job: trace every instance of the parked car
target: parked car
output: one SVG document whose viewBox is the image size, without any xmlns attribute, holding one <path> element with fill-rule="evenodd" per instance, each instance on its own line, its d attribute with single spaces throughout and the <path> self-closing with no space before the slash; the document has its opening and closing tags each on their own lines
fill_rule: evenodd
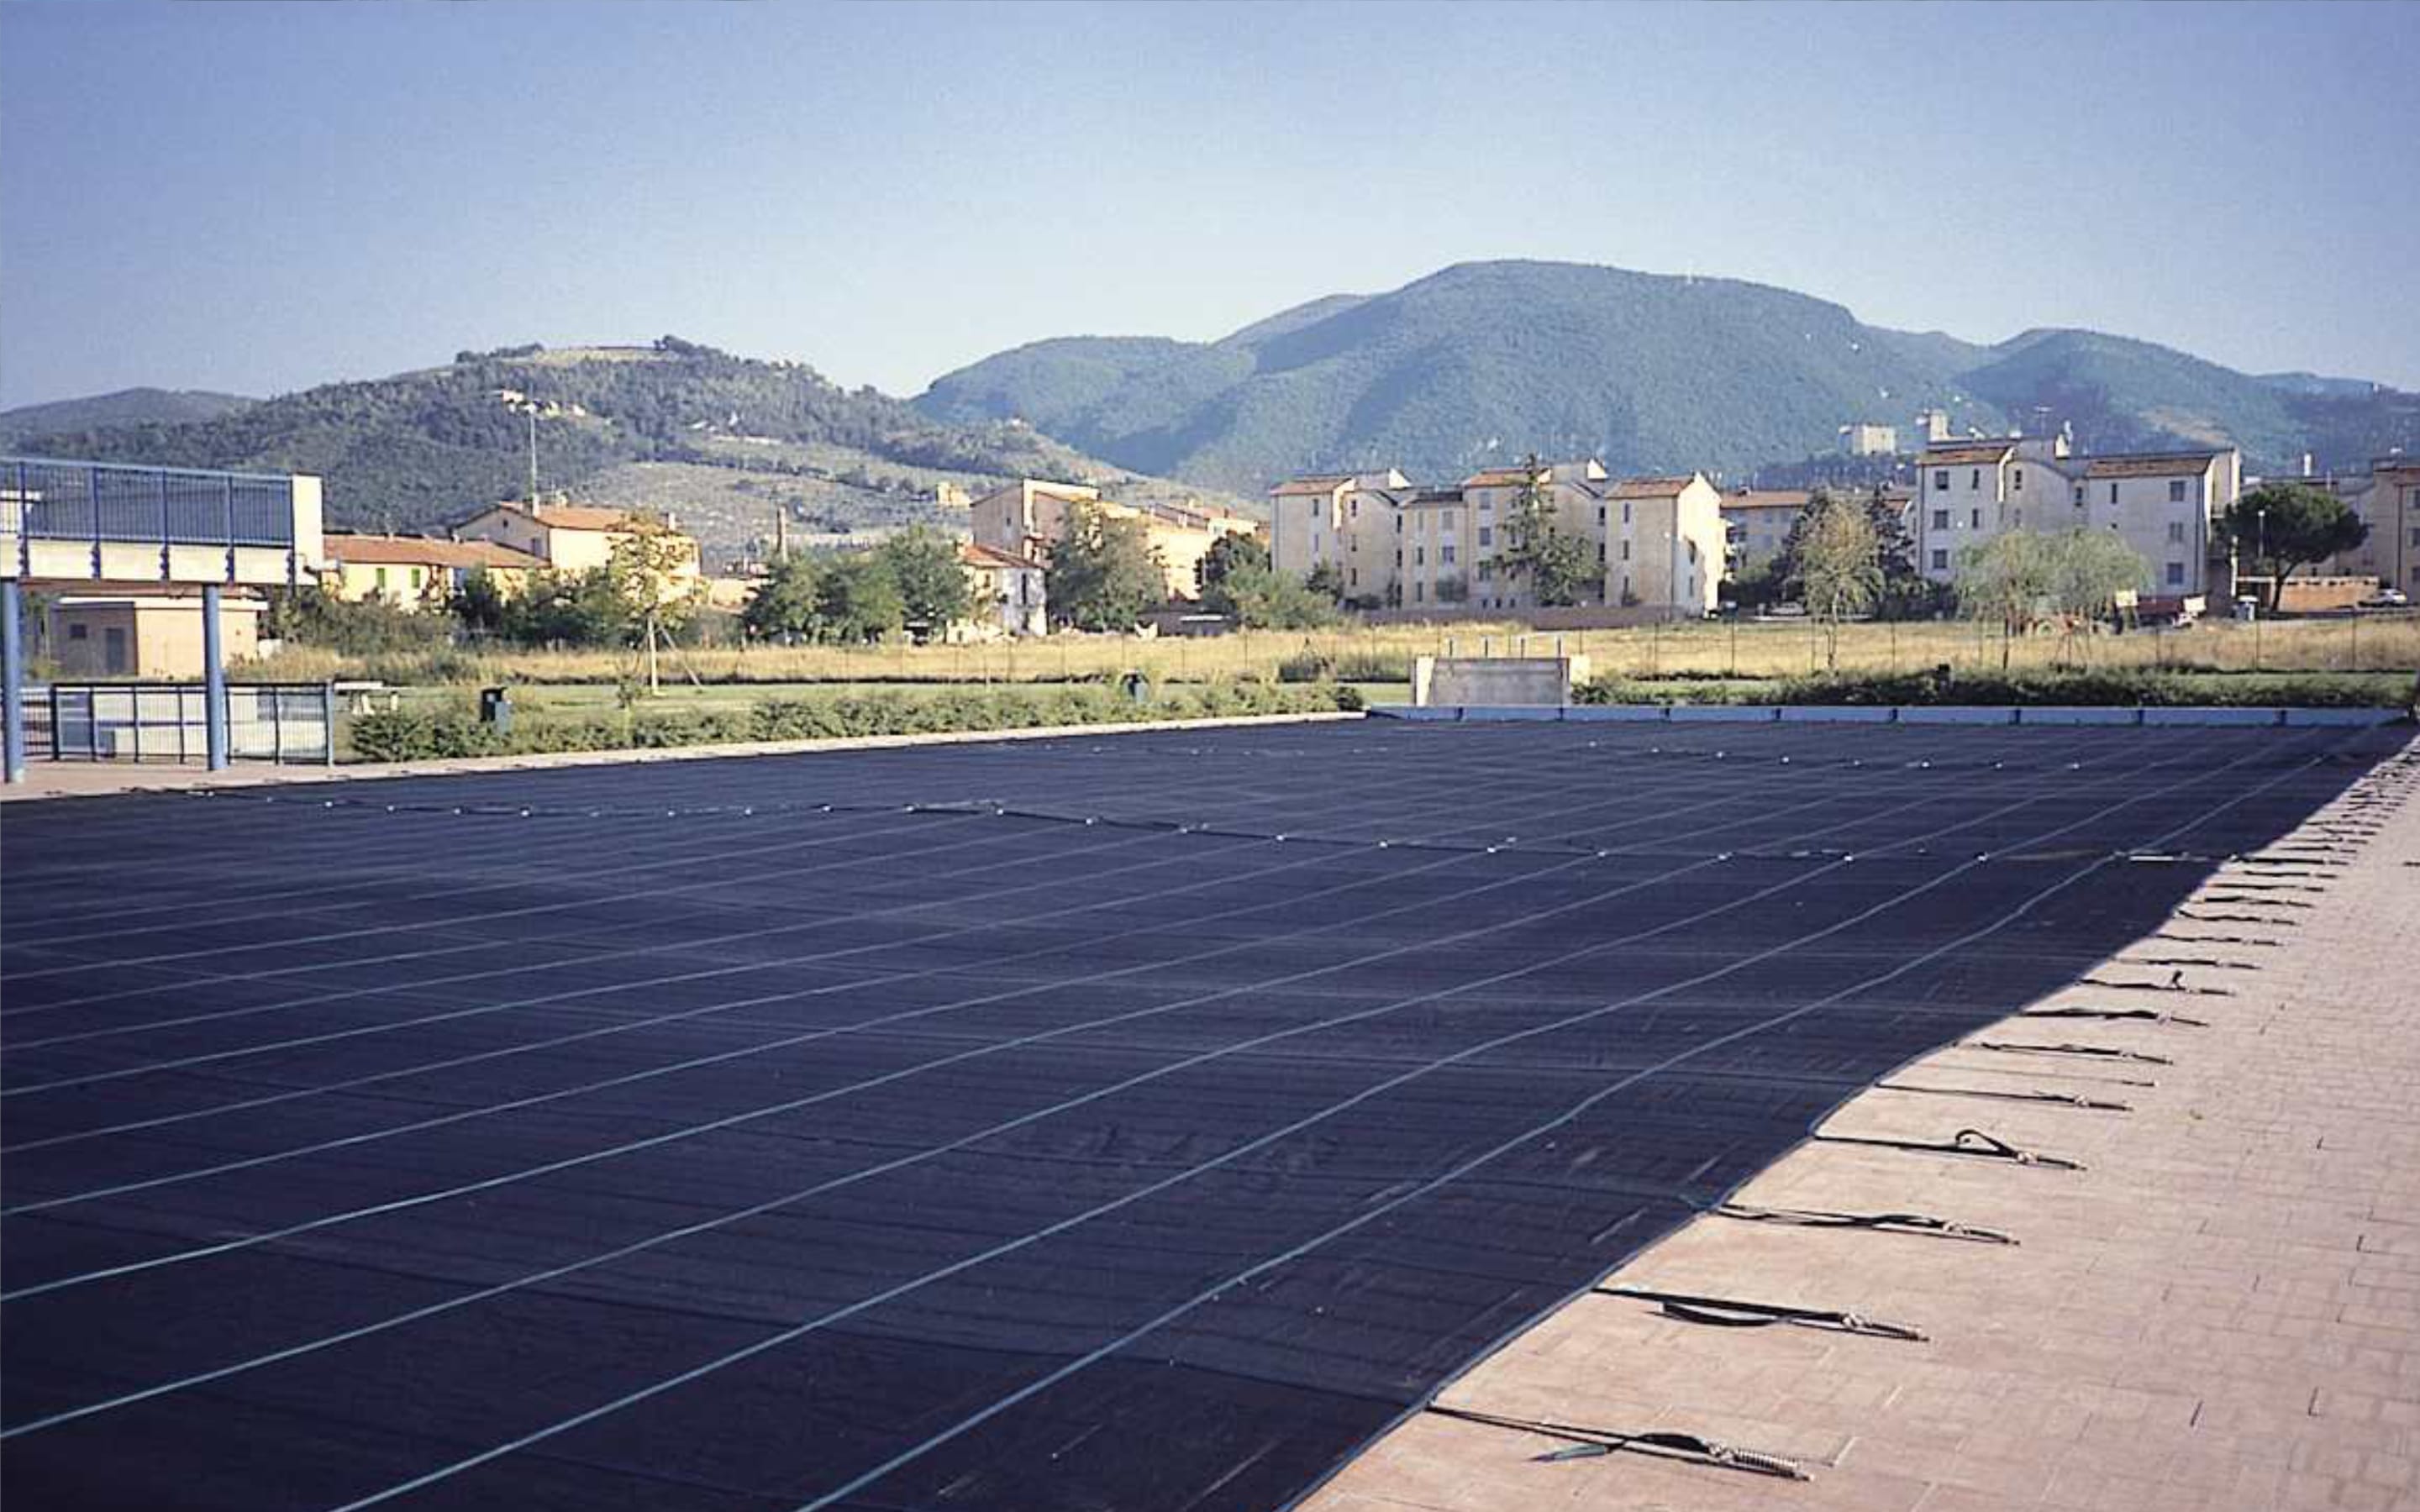
<svg viewBox="0 0 2420 1512">
<path fill-rule="evenodd" d="M 2358 607 L 2364 609 L 2399 609 L 2408 607 L 2410 602 L 2407 593 L 2397 588 L 2388 587 L 2375 594 L 2361 600 Z"/>
</svg>

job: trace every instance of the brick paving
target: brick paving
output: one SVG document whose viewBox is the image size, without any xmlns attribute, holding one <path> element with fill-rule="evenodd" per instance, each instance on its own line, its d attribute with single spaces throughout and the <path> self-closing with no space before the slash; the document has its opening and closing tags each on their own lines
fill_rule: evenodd
<svg viewBox="0 0 2420 1512">
<path fill-rule="evenodd" d="M 1922 1330 L 1921 1343 L 1795 1326 L 1724 1328 L 1666 1317 L 1656 1303 L 1591 1293 L 1560 1309 L 1445 1390 L 1439 1407 L 1622 1433 L 1676 1432 L 1794 1461 L 1807 1478 L 1793 1481 L 1639 1450 L 1542 1463 L 1570 1441 L 1430 1412 L 1407 1420 L 1303 1504 L 1316 1512 L 1503 1508 L 2123 1512 L 2212 1508 L 2420 1509 L 2420 801 L 2419 742 L 2269 852 L 2325 882 L 2235 864 L 2214 875 L 2186 910 L 2275 917 L 2274 925 L 2173 920 L 2166 930 L 2115 957 L 2079 982 L 2036 1007 L 2151 1008 L 2208 1024 L 2019 1017 L 1919 1061 L 1854 1100 L 1737 1196 L 1755 1208 L 1931 1214 L 2013 1236 L 2016 1245 L 1702 1217 L 1619 1269 L 1604 1285 L 1854 1313 Z M 2085 1171 L 1845 1143 L 1843 1138 L 1941 1142 L 1969 1126 Z M 2116 1046 L 2171 1062 L 1992 1053 L 1973 1041 Z M 2121 1112 L 1906 1089 L 2059 1091 L 2128 1105 Z"/>
</svg>

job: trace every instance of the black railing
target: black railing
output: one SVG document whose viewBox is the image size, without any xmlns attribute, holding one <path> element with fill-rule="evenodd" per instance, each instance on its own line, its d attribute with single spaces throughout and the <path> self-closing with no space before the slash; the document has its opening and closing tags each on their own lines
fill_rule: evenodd
<svg viewBox="0 0 2420 1512">
<path fill-rule="evenodd" d="M 206 690 L 202 685 L 166 682 L 54 684 L 44 690 L 29 690 L 28 751 L 56 761 L 202 764 L 208 750 Z M 326 765 L 334 760 L 335 691 L 332 684 L 284 683 L 226 685 L 228 751 L 231 760 Z"/>
</svg>

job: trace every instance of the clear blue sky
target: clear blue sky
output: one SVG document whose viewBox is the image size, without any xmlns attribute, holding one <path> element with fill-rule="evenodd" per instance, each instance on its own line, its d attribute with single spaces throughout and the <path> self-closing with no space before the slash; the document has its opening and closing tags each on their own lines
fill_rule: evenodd
<svg viewBox="0 0 2420 1512">
<path fill-rule="evenodd" d="M 2420 387 L 2420 182 L 2412 164 L 2420 6 L 1404 6 L 231 5 L 45 4 L 0 2 L 0 405 L 147 383 L 264 393 L 442 362 L 461 347 L 689 337 L 904 393 L 989 351 L 1053 334 L 1140 332 L 1205 339 L 1317 294 L 1387 289 L 1456 260 L 1525 255 L 1749 277 L 1842 301 L 1867 320 L 1994 341 L 2033 324 L 2083 325 L 2161 340 L 2246 369 L 2305 367 Z"/>
</svg>

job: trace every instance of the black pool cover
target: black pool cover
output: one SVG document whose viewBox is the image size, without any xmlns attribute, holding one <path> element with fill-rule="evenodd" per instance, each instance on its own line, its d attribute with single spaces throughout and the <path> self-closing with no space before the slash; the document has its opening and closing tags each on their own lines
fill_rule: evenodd
<svg viewBox="0 0 2420 1512">
<path fill-rule="evenodd" d="M 2270 841 L 2357 778 L 2400 734 L 2334 730 L 1362 724 L 1158 733 L 12 805 L 4 822 L 0 1488 L 10 1512 L 77 1508 L 1251 1509 L 1286 1506 L 1473 1359 L 1746 1180 L 1879 1074 L 2049 990 L 2159 922 L 2221 856 Z"/>
</svg>

